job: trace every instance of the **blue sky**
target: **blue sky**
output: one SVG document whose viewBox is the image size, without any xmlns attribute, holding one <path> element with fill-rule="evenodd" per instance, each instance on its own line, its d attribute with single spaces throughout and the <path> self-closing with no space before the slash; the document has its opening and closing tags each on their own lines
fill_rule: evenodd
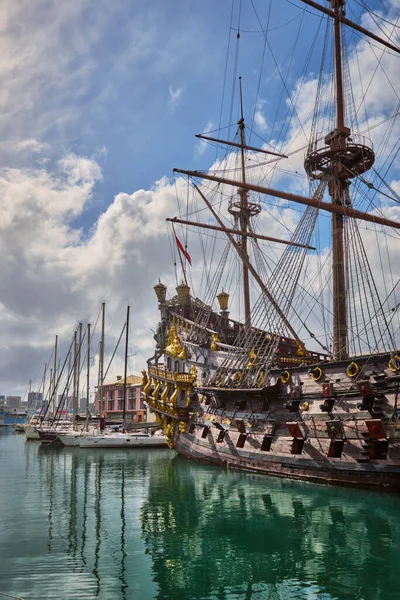
<svg viewBox="0 0 400 600">
<path fill-rule="evenodd" d="M 36 380 L 56 332 L 67 341 L 79 319 L 94 319 L 101 301 L 107 300 L 117 330 L 124 318 L 126 302 L 131 302 L 137 325 L 135 333 L 137 360 L 132 369 L 138 373 L 152 349 L 151 331 L 157 317 L 152 288 L 159 275 L 170 277 L 169 243 L 163 223 L 175 201 L 175 189 L 168 182 L 174 167 L 208 169 L 215 159 L 215 147 L 201 148 L 193 136 L 211 125 L 215 130 L 219 124 L 228 45 L 229 49 L 221 124 L 225 126 L 238 118 L 237 76 L 243 76 L 245 115 L 249 123 L 256 108 L 255 131 L 268 141 L 279 129 L 270 125 L 278 113 L 278 124 L 287 110 L 287 92 L 294 93 L 300 75 L 310 80 L 318 74 L 322 37 L 317 41 L 305 73 L 302 69 L 321 18 L 297 0 L 273 0 L 268 22 L 270 2 L 262 0 L 216 0 L 166 2 L 159 0 L 71 0 L 65 4 L 53 0 L 3 0 L 0 10 L 2 33 L 0 67 L 2 86 L 0 97 L 1 214 L 0 241 L 4 259 L 0 272 L 0 393 L 23 392 L 29 379 Z M 270 28 L 269 39 L 275 57 L 266 48 L 257 105 L 256 100 L 264 43 L 258 19 Z M 369 0 L 370 9 L 399 15 L 399 0 L 384 2 Z M 353 1 L 347 17 L 359 20 L 363 12 L 359 4 Z M 284 91 L 277 68 L 286 73 L 288 61 L 293 60 Z M 236 71 L 235 64 L 239 11 L 241 34 Z M 299 26 L 301 42 L 290 59 Z M 303 99 L 304 111 L 313 103 L 313 97 Z M 21 355 L 26 366 L 21 374 Z M 256 145 L 260 142 L 253 136 L 250 142 Z"/>
</svg>

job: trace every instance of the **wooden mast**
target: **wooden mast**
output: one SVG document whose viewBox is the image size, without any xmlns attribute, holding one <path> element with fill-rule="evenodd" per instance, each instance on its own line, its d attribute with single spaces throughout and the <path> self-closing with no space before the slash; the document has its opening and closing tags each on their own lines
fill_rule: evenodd
<svg viewBox="0 0 400 600">
<path fill-rule="evenodd" d="M 243 255 L 247 260 L 242 262 L 243 294 L 244 303 L 245 323 L 247 327 L 251 327 L 250 291 L 249 290 L 249 270 L 247 264 L 249 259 L 247 245 L 247 238 L 246 234 L 248 230 L 249 219 L 248 202 L 248 190 L 243 187 L 238 190 L 240 201 L 240 205 L 239 210 L 232 212 L 238 214 L 240 229 L 243 233 L 240 244 Z M 241 163 L 242 177 L 242 183 L 246 184 L 245 157 L 245 127 L 243 111 L 242 84 L 241 77 L 239 77 L 240 93 L 240 102 L 241 116 L 238 122 L 240 134 Z"/>
<path fill-rule="evenodd" d="M 337 214 L 332 214 L 332 267 L 333 289 L 333 357 L 337 360 L 345 360 L 348 356 L 348 335 L 345 266 L 343 231 L 344 224 L 343 215 Z M 329 144 L 332 149 L 345 146 L 350 133 L 349 129 L 345 127 L 342 67 L 341 52 L 341 40 L 340 23 L 339 19 L 334 19 L 334 50 L 336 97 L 336 131 L 329 136 Z M 329 193 L 331 197 L 332 203 L 344 206 L 348 196 L 349 180 L 340 178 L 340 160 L 335 160 L 332 164 L 332 178 L 329 182 Z M 343 11 L 345 0 L 332 0 L 332 7 L 336 15 Z M 336 157 L 340 159 L 340 153 Z"/>
<path fill-rule="evenodd" d="M 250 271 L 264 293 L 274 307 L 276 311 L 298 344 L 299 349 L 303 349 L 306 355 L 305 347 L 303 343 L 296 332 L 293 328 L 269 291 L 266 287 L 261 278 L 247 257 L 243 252 L 241 244 L 237 242 L 225 227 L 222 221 L 200 189 L 194 184 L 195 188 L 204 201 L 211 213 L 227 236 L 229 240 L 238 253 L 243 263 L 246 264 L 247 269 Z"/>
</svg>

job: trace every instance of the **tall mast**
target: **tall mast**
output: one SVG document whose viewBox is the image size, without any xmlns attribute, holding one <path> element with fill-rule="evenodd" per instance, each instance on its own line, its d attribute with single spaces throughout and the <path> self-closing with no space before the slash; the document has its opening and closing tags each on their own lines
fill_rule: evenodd
<svg viewBox="0 0 400 600">
<path fill-rule="evenodd" d="M 53 377 L 53 382 L 51 396 L 52 408 L 53 416 L 54 414 L 55 408 L 57 404 L 56 400 L 56 396 L 57 388 L 56 390 L 57 372 L 57 359 L 58 339 L 58 335 L 56 335 L 55 338 L 54 360 Z"/>
<path fill-rule="evenodd" d="M 243 110 L 242 85 L 241 78 L 240 79 L 240 95 L 241 117 L 239 121 L 239 126 L 241 142 L 241 155 L 242 177 L 242 182 L 246 184 L 245 159 L 245 152 L 244 148 L 245 142 L 245 128 Z M 250 317 L 250 304 L 249 281 L 249 274 L 247 265 L 244 262 L 242 266 L 243 272 L 243 291 L 244 299 L 245 321 L 246 325 L 250 327 L 251 326 Z M 243 188 L 239 190 L 241 202 L 240 221 L 240 227 L 243 232 L 246 233 L 248 229 L 248 191 Z M 247 236 L 242 236 L 241 246 L 244 255 L 248 258 L 247 241 Z"/>
<path fill-rule="evenodd" d="M 82 322 L 80 322 L 79 325 L 78 343 L 77 352 L 77 378 L 76 409 L 76 413 L 78 416 L 79 412 L 79 406 L 80 384 L 80 380 L 81 362 L 81 358 L 82 336 Z"/>
<path fill-rule="evenodd" d="M 245 322 L 246 326 L 251 327 L 251 313 L 250 302 L 248 256 L 247 240 L 250 217 L 254 216 L 260 212 L 260 208 L 258 204 L 249 201 L 248 196 L 248 189 L 246 185 L 245 152 L 246 147 L 245 132 L 245 126 L 243 109 L 242 84 L 240 76 L 239 80 L 240 84 L 240 100 L 241 116 L 238 122 L 240 134 L 240 144 L 235 144 L 241 149 L 241 160 L 242 182 L 243 186 L 238 189 L 238 193 L 240 198 L 240 202 L 231 201 L 228 208 L 229 212 L 239 221 L 239 228 L 242 233 L 240 245 L 241 251 L 241 255 L 246 259 L 242 261 L 243 290 Z"/>
<path fill-rule="evenodd" d="M 332 240 L 333 313 L 333 354 L 334 360 L 345 360 L 348 356 L 348 336 L 345 259 L 344 246 L 344 215 L 355 216 L 351 206 L 349 190 L 351 179 L 369 170 L 374 162 L 374 154 L 371 148 L 354 141 L 350 129 L 345 124 L 345 106 L 343 88 L 341 23 L 345 22 L 352 27 L 354 25 L 345 19 L 345 0 L 331 0 L 332 10 L 328 12 L 333 18 L 336 116 L 336 125 L 334 130 L 326 135 L 323 147 L 314 148 L 311 139 L 309 149 L 305 161 L 305 168 L 310 180 L 327 180 L 332 206 Z M 310 0 L 302 0 L 324 12 L 328 10 Z"/>
<path fill-rule="evenodd" d="M 74 333 L 74 340 L 73 345 L 74 349 L 73 364 L 73 425 L 74 431 L 76 428 L 77 404 L 77 330 Z"/>
<path fill-rule="evenodd" d="M 100 346 L 99 369 L 99 397 L 100 417 L 104 416 L 103 415 L 103 395 L 104 373 L 104 348 L 105 326 L 105 302 L 102 303 L 102 325 Z"/>
<path fill-rule="evenodd" d="M 90 329 L 91 327 L 89 322 L 87 325 L 87 375 L 86 398 L 86 431 L 88 431 L 89 419 L 89 400 L 90 380 L 90 345 L 91 341 L 90 336 Z"/>
<path fill-rule="evenodd" d="M 124 376 L 123 399 L 123 411 L 122 418 L 124 422 L 126 415 L 126 402 L 127 380 L 127 370 L 128 352 L 129 330 L 129 317 L 130 307 L 128 304 L 127 309 L 126 325 L 125 346 L 125 353 Z"/>
<path fill-rule="evenodd" d="M 333 288 L 333 355 L 336 360 L 346 359 L 348 355 L 348 337 L 344 251 L 343 228 L 344 222 L 343 215 L 337 214 L 332 214 L 332 266 Z M 336 96 L 336 130 L 330 137 L 328 143 L 333 151 L 336 147 L 344 147 L 351 131 L 345 127 L 341 50 L 341 40 L 340 23 L 338 19 L 334 19 L 334 49 Z M 329 193 L 333 203 L 344 206 L 348 197 L 349 179 L 340 179 L 341 166 L 339 160 L 333 161 L 332 179 L 329 183 Z M 345 0 L 332 0 L 332 7 L 336 15 L 344 11 Z"/>
</svg>

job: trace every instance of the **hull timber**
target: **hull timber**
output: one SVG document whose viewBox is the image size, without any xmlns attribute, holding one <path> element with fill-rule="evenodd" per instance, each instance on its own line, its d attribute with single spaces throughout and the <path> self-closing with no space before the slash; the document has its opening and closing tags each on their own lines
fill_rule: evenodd
<svg viewBox="0 0 400 600">
<path fill-rule="evenodd" d="M 369 489 L 376 489 L 400 493 L 400 464 L 383 465 L 378 462 L 366 464 L 361 464 L 351 458 L 345 459 L 329 460 L 312 443 L 304 452 L 304 456 L 291 456 L 286 452 L 277 453 L 271 452 L 268 456 L 261 450 L 262 440 L 252 439 L 245 450 L 239 450 L 236 446 L 239 437 L 236 433 L 222 444 L 218 443 L 218 435 L 214 434 L 213 430 L 208 430 L 206 439 L 202 438 L 202 428 L 196 428 L 192 434 L 179 434 L 176 439 L 175 450 L 180 454 L 188 458 L 217 465 L 223 467 L 252 472 L 278 477 L 282 477 L 319 483 L 332 484 Z M 281 440 L 283 451 L 287 440 Z"/>
<path fill-rule="evenodd" d="M 400 377 L 396 355 L 390 354 L 365 355 L 338 362 L 320 361 L 311 365 L 307 358 L 284 354 L 280 355 L 265 387 L 246 389 L 235 388 L 234 378 L 224 380 L 225 387 L 208 387 L 203 384 L 203 372 L 212 365 L 216 372 L 224 357 L 222 348 L 211 349 L 212 342 L 207 346 L 186 345 L 188 355 L 178 361 L 164 354 L 165 364 L 149 362 L 148 372 L 144 372 L 144 390 L 146 402 L 164 429 L 169 445 L 185 457 L 229 468 L 255 472 L 273 476 L 323 483 L 400 492 L 400 411 L 398 404 Z M 192 327 L 174 318 L 174 328 L 182 349 Z M 203 360 L 197 359 L 201 349 Z"/>
</svg>

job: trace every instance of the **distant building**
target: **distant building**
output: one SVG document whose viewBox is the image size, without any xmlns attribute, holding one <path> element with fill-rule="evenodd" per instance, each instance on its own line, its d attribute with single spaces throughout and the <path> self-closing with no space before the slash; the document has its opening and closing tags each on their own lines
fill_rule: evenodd
<svg viewBox="0 0 400 600">
<path fill-rule="evenodd" d="M 7 396 L 7 405 L 9 408 L 18 409 L 21 407 L 21 396 Z"/>
<path fill-rule="evenodd" d="M 43 400 L 43 394 L 40 392 L 29 392 L 28 395 L 28 410 L 34 409 L 41 408 Z"/>
<path fill-rule="evenodd" d="M 147 420 L 147 412 L 143 401 L 142 386 L 142 376 L 129 375 L 127 378 L 127 386 L 125 400 L 125 419 L 139 422 Z M 116 380 L 112 382 L 103 384 L 103 415 L 109 418 L 122 419 L 124 398 L 124 379 L 119 375 Z M 97 389 L 95 400 L 95 413 L 100 414 L 99 394 Z"/>
<path fill-rule="evenodd" d="M 85 413 L 86 411 L 86 405 L 87 399 L 85 398 L 80 398 L 79 401 L 79 413 Z"/>
</svg>

